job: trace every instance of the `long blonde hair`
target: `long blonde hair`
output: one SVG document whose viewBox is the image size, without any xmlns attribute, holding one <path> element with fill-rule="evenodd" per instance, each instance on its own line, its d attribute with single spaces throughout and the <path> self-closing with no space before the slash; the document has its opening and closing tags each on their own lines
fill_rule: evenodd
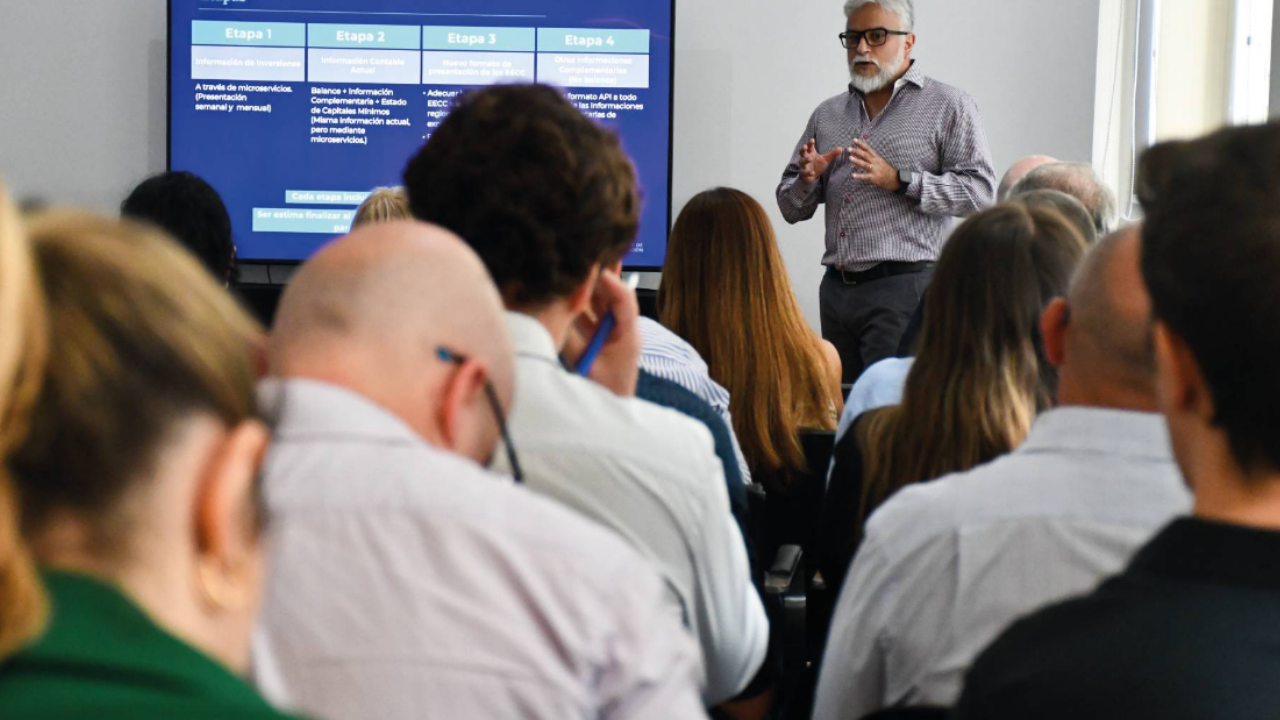
<svg viewBox="0 0 1280 720">
<path fill-rule="evenodd" d="M 858 426 L 864 457 L 863 518 L 901 486 L 969 469 L 1008 452 L 1022 442 L 1038 412 L 1050 406 L 1056 392 L 1056 370 L 1045 360 L 1039 326 L 1040 313 L 1052 298 L 1065 295 L 1071 275 L 1087 249 L 1077 230 L 1055 210 L 1008 203 L 973 216 L 957 229 L 944 248 L 926 298 L 918 356 L 907 378 L 901 404 L 868 414 Z"/>
<path fill-rule="evenodd" d="M 742 191 L 719 187 L 696 195 L 683 209 L 672 230 L 658 303 L 661 322 L 693 345 L 708 364 L 711 376 L 730 392 L 734 430 L 753 475 L 777 489 L 785 488 L 792 473 L 805 469 L 805 457 L 798 438 L 800 429 L 834 429 L 835 388 L 817 337 L 803 317 L 792 290 L 771 223 L 761 205 Z"/>
<path fill-rule="evenodd" d="M 23 441 L 27 430 L 27 415 L 37 396 L 48 347 L 44 321 L 44 302 L 36 277 L 30 248 L 17 210 L 0 183 L 0 461 Z M 45 621 L 46 606 L 42 589 L 36 575 L 33 562 L 21 539 L 19 525 L 19 499 L 5 463 L 0 462 L 0 657 L 4 657 L 39 632 Z"/>
<path fill-rule="evenodd" d="M 0 208 L 0 417 L 4 417 L 3 475 L 0 484 L 0 659 L 22 646 L 40 630 L 47 612 L 24 536 L 44 530 L 43 524 L 54 511 L 73 511 L 91 522 L 93 552 L 110 561 L 129 550 L 129 528 L 135 527 L 127 497 L 148 476 L 157 455 L 170 440 L 175 423 L 194 413 L 208 414 L 230 427 L 260 415 L 254 390 L 256 373 L 252 354 L 261 347 L 261 329 L 188 253 L 157 231 L 85 214 L 52 213 L 33 219 L 28 226 L 29 242 L 15 231 L 11 207 Z M 45 352 L 55 338 L 59 352 Z"/>
</svg>

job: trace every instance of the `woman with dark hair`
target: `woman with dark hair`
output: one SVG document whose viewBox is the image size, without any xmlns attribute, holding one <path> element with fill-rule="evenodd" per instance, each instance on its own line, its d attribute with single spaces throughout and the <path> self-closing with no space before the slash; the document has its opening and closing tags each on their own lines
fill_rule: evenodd
<svg viewBox="0 0 1280 720">
<path fill-rule="evenodd" d="M 875 509 L 901 487 L 969 469 L 1007 453 L 1021 443 L 1038 413 L 1053 404 L 1057 373 L 1045 357 L 1039 327 L 1040 314 L 1051 299 L 1065 295 L 1071 276 L 1087 250 L 1079 232 L 1056 210 L 1010 203 L 981 212 L 962 224 L 944 247 L 928 294 L 918 355 L 908 374 L 901 404 L 864 412 L 837 443 L 822 524 L 822 572 L 830 587 L 839 587 L 860 539 L 865 521 Z"/>
<path fill-rule="evenodd" d="M 59 717 L 202 718 L 281 718 L 238 676 L 247 667 L 249 639 L 261 584 L 262 524 L 256 475 L 269 438 L 255 395 L 255 355 L 260 349 L 260 329 L 189 255 L 160 234 L 137 226 L 83 215 L 47 214 L 31 221 L 29 245 L 8 202 L 0 199 L 0 464 L 0 715 L 9 720 Z"/>
<path fill-rule="evenodd" d="M 712 379 L 729 390 L 734 428 L 753 478 L 771 490 L 786 491 L 791 478 L 807 469 L 798 434 L 801 429 L 834 429 L 842 404 L 840 359 L 834 347 L 816 335 L 804 319 L 794 295 L 770 221 L 759 203 L 741 191 L 719 188 L 696 195 L 681 212 L 672 231 L 658 304 L 661 323 L 689 342 L 706 361 Z"/>
</svg>

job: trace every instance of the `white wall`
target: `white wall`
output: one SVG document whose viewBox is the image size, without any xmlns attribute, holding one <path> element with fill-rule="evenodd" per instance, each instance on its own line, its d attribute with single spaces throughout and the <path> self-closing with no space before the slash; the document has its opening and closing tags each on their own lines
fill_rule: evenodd
<svg viewBox="0 0 1280 720">
<path fill-rule="evenodd" d="M 150 173 L 164 169 L 166 134 L 166 5 L 164 0 L 40 0 L 36 2 L 0 1 L 0 23 L 4 36 L 0 49 L 0 172 L 18 198 L 35 196 L 93 207 L 104 211 L 115 210 L 132 185 Z"/>
<path fill-rule="evenodd" d="M 19 197 L 38 196 L 111 210 L 137 180 L 164 167 L 165 158 L 165 0 L 0 0 L 5 39 L 0 45 L 0 171 Z M 823 235 L 820 220 L 789 228 L 781 219 L 772 198 L 777 179 L 813 107 L 845 87 L 844 53 L 835 36 L 843 29 L 842 0 L 678 0 L 675 166 L 675 208 L 699 191 L 722 183 L 753 193 L 769 208 L 778 227 L 784 255 L 806 314 L 816 325 Z M 925 73 L 960 86 L 975 96 L 984 114 L 998 172 L 1023 154 L 1046 153 L 1069 159 L 1090 159 L 1098 28 L 1098 0 L 917 0 L 917 56 Z"/>
<path fill-rule="evenodd" d="M 848 83 L 844 52 L 835 36 L 845 28 L 841 0 L 679 0 L 678 9 L 674 204 L 677 211 L 691 195 L 714 185 L 731 185 L 753 194 L 770 210 L 797 294 L 809 319 L 817 326 L 823 231 L 820 217 L 795 227 L 784 224 L 773 200 L 774 188 L 811 112 L 819 102 L 842 91 Z M 916 0 L 917 59 L 926 74 L 964 89 L 974 96 L 982 110 L 998 174 L 1019 157 L 1048 153 L 1066 160 L 1091 160 L 1100 0 Z"/>
</svg>

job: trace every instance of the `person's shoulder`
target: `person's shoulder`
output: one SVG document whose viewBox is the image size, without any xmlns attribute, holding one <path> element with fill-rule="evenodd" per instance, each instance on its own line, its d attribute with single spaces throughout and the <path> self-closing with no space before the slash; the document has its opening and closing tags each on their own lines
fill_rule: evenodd
<svg viewBox="0 0 1280 720">
<path fill-rule="evenodd" d="M 953 110 L 968 112 L 977 110 L 977 102 L 971 94 L 958 87 L 929 76 L 924 76 L 924 89 L 934 102 L 938 102 Z"/>
<path fill-rule="evenodd" d="M 824 111 L 841 110 L 850 102 L 851 93 L 847 88 L 846 90 L 830 97 L 820 103 L 817 107 L 815 112 L 821 115 Z"/>
</svg>

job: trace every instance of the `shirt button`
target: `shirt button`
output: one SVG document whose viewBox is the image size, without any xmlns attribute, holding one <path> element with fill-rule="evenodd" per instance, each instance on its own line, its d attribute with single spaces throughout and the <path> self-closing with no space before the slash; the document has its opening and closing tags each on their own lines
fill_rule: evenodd
<svg viewBox="0 0 1280 720">
<path fill-rule="evenodd" d="M 864 141 L 869 139 L 869 134 L 865 133 L 861 136 Z"/>
<path fill-rule="evenodd" d="M 841 232 L 839 236 L 842 239 L 846 237 L 846 236 L 845 232 Z"/>
<path fill-rule="evenodd" d="M 851 200 L 849 200 L 851 199 L 846 197 L 844 200 L 844 204 L 846 205 L 850 204 Z"/>
</svg>

